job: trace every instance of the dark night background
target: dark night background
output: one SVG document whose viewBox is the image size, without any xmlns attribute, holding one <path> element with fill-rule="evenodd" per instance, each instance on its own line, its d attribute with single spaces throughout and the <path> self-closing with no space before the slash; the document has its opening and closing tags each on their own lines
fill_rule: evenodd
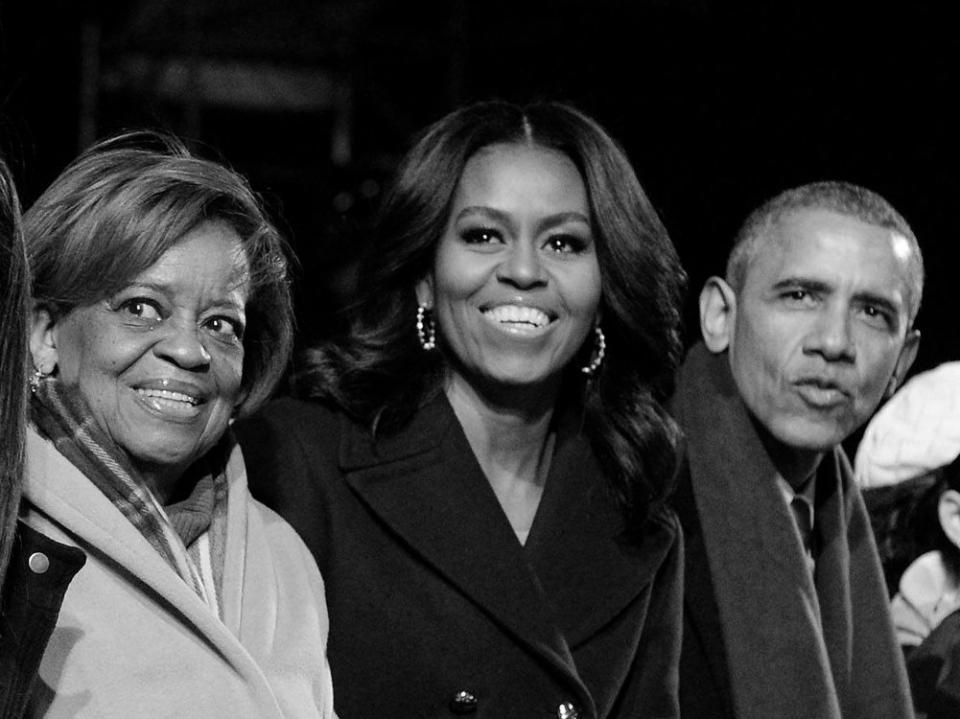
<svg viewBox="0 0 960 719">
<path fill-rule="evenodd" d="M 77 152 L 94 139 L 124 127 L 162 126 L 198 142 L 248 175 L 283 225 L 300 258 L 299 319 L 303 336 L 321 336 L 331 325 L 337 289 L 350 284 L 346 268 L 379 192 L 411 134 L 462 102 L 491 97 L 519 100 L 543 97 L 570 101 L 600 121 L 624 145 L 677 246 L 691 277 L 687 335 L 696 333 L 694 299 L 706 275 L 720 271 L 731 234 L 750 209 L 785 187 L 818 179 L 846 179 L 880 191 L 909 219 L 923 246 L 929 274 L 919 323 L 924 337 L 916 370 L 960 357 L 960 334 L 954 330 L 956 276 L 958 120 L 955 28 L 948 18 L 948 5 L 901 4 L 884 10 L 876 3 L 690 0 L 512 2 L 347 0 L 138 2 L 0 0 L 0 145 L 18 181 L 26 206 Z"/>
</svg>

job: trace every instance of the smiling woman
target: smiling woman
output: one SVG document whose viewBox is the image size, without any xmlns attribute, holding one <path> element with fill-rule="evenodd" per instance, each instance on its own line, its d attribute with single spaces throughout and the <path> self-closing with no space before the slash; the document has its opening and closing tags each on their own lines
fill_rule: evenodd
<svg viewBox="0 0 960 719">
<path fill-rule="evenodd" d="M 438 328 L 454 362 L 448 391 L 459 395 L 475 383 L 554 386 L 544 397 L 554 395 L 563 372 L 597 322 L 601 290 L 600 269 L 595 248 L 585 185 L 572 161 L 563 153 L 533 146 L 501 144 L 482 149 L 467 162 L 451 205 L 450 220 L 439 242 L 433 270 L 417 286 L 418 303 L 435 314 Z"/>
<path fill-rule="evenodd" d="M 358 284 L 364 289 L 349 336 L 313 350 L 299 384 L 308 401 L 284 400 L 237 424 L 255 493 L 286 517 L 308 542 L 326 578 L 331 616 L 330 650 L 339 712 L 346 716 L 436 716 L 473 713 L 489 717 L 668 717 L 677 715 L 676 670 L 680 639 L 680 544 L 675 517 L 661 505 L 673 477 L 677 432 L 659 404 L 670 390 L 679 350 L 679 297 L 684 278 L 671 243 L 621 150 L 595 122 L 565 105 L 546 103 L 523 107 L 491 101 L 458 110 L 426 130 L 405 158 L 383 208 Z"/>
<path fill-rule="evenodd" d="M 228 429 L 231 419 L 260 405 L 284 370 L 291 346 L 292 324 L 284 245 L 244 180 L 228 168 L 194 157 L 174 138 L 141 132 L 95 145 L 68 167 L 24 216 L 24 233 L 34 273 L 31 348 L 33 363 L 32 426 L 27 439 L 28 477 L 24 493 L 26 523 L 49 538 L 84 550 L 88 559 L 69 587 L 31 698 L 31 714 L 50 716 L 127 717 L 140 715 L 298 717 L 332 717 L 332 692 L 325 652 L 327 619 L 322 580 L 306 548 L 288 525 L 248 495 L 243 459 Z"/>
<path fill-rule="evenodd" d="M 44 306 L 38 307 L 34 330 L 34 357 L 39 370 L 57 366 L 59 381 L 78 390 L 85 397 L 99 428 L 128 456 L 155 495 L 163 502 L 175 495 L 187 469 L 222 437 L 240 393 L 244 348 L 241 340 L 249 291 L 249 263 L 243 254 L 240 236 L 227 224 L 207 221 L 191 231 L 120 291 L 94 304 L 78 307 L 56 320 Z"/>
</svg>

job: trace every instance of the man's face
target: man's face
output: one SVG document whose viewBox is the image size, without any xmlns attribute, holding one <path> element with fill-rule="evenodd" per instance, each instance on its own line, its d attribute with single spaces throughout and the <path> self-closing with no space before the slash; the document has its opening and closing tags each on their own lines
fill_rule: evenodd
<svg viewBox="0 0 960 719">
<path fill-rule="evenodd" d="M 728 323 L 729 361 L 738 390 L 752 414 L 778 441 L 792 449 L 823 451 L 841 442 L 870 416 L 884 396 L 896 368 L 901 378 L 915 355 L 918 334 L 909 329 L 908 282 L 912 248 L 906 239 L 896 232 L 862 222 L 856 218 L 821 209 L 807 209 L 787 213 L 771 231 L 775 234 L 762 244 L 750 262 Z"/>
</svg>

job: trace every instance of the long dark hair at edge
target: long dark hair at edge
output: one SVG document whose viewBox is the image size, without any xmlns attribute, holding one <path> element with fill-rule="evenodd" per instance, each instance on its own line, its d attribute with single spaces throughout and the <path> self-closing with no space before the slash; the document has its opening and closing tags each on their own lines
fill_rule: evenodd
<svg viewBox="0 0 960 719">
<path fill-rule="evenodd" d="M 0 159 L 0 338 L 0 430 L 3 434 L 0 438 L 0 586 L 2 586 L 11 552 L 21 491 L 24 457 L 27 386 L 27 321 L 29 280 L 20 221 L 19 201 L 9 172 L 5 164 Z"/>
<path fill-rule="evenodd" d="M 446 227 L 453 195 L 467 161 L 479 150 L 492 144 L 527 144 L 559 151 L 575 162 L 587 189 L 602 281 L 601 317 L 607 345 L 606 356 L 597 374 L 587 383 L 578 368 L 586 363 L 593 346 L 593 332 L 568 370 L 561 401 L 581 405 L 585 430 L 631 529 L 639 529 L 649 512 L 661 503 L 672 486 L 679 431 L 661 405 L 673 390 L 674 375 L 681 353 L 680 308 L 686 278 L 667 233 L 622 150 L 597 123 L 567 105 L 548 101 L 521 107 L 506 102 L 488 101 L 458 109 L 424 130 L 404 159 L 379 212 L 372 243 L 359 268 L 359 295 L 348 335 L 309 351 L 294 384 L 300 395 L 330 401 L 379 432 L 403 425 L 427 397 L 440 390 L 445 358 L 443 352 L 423 352 L 414 327 L 417 307 L 414 285 L 432 269 L 435 251 Z"/>
</svg>

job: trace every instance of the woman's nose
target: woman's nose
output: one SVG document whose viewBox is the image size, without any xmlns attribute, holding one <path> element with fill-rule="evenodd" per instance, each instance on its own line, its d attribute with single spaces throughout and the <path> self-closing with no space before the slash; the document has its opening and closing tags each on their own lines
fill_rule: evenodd
<svg viewBox="0 0 960 719">
<path fill-rule="evenodd" d="M 171 323 L 158 330 L 164 334 L 155 345 L 155 352 L 160 356 L 185 369 L 192 370 L 204 369 L 210 365 L 211 356 L 201 340 L 197 327 L 190 323 Z"/>
<path fill-rule="evenodd" d="M 498 276 L 501 280 L 522 288 L 528 288 L 546 283 L 546 277 L 538 249 L 533 242 L 520 240 L 514 243 L 508 247 L 507 255 L 499 268 Z"/>
</svg>

